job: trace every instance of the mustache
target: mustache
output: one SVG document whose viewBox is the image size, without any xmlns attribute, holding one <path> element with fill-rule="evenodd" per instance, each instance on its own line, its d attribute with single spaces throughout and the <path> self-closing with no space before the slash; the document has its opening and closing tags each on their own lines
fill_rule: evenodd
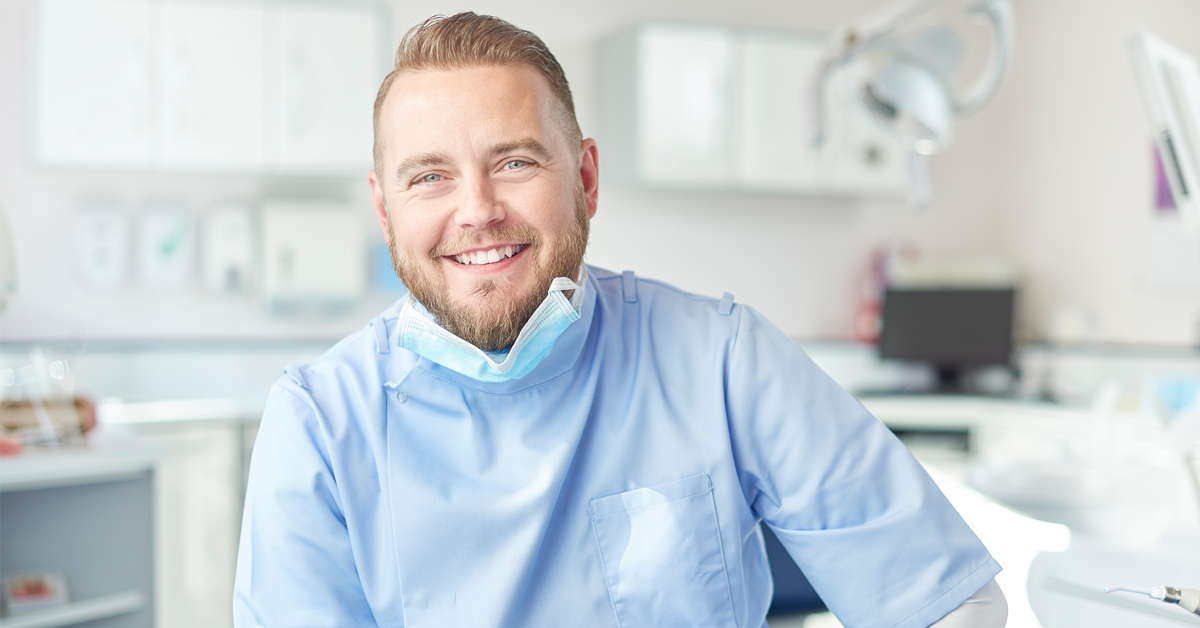
<svg viewBox="0 0 1200 628">
<path fill-rule="evenodd" d="M 434 260 L 449 255 L 467 248 L 477 247 L 487 242 L 523 243 L 536 247 L 542 243 L 542 236 L 540 232 L 529 225 L 506 224 L 497 226 L 483 231 L 473 231 L 451 240 L 441 242 L 430 251 L 430 257 Z"/>
</svg>

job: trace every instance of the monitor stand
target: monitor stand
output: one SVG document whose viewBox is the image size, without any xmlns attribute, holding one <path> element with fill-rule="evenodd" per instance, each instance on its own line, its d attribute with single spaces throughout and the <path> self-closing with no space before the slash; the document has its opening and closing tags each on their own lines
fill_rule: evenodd
<svg viewBox="0 0 1200 628">
<path fill-rule="evenodd" d="M 970 392 L 967 388 L 964 376 L 964 369 L 956 366 L 936 366 L 937 382 L 934 392 L 937 394 L 954 395 L 968 394 Z"/>
</svg>

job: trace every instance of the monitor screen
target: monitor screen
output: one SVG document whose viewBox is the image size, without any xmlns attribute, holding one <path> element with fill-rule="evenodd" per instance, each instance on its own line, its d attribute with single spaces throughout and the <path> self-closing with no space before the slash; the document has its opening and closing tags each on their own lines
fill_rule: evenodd
<svg viewBox="0 0 1200 628">
<path fill-rule="evenodd" d="M 925 362 L 945 368 L 1009 364 L 1011 351 L 1014 289 L 889 289 L 885 295 L 879 345 L 882 358 Z"/>
</svg>

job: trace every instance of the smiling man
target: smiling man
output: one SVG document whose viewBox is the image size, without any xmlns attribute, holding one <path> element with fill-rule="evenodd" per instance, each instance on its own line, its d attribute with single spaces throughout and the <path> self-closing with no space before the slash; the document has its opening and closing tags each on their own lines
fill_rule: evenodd
<svg viewBox="0 0 1200 628">
<path fill-rule="evenodd" d="M 471 345 L 492 353 L 510 349 L 556 277 L 577 278 L 586 246 L 589 220 L 596 211 L 598 173 L 595 141 L 581 139 L 564 76 L 557 85 L 559 94 L 529 62 L 517 63 L 521 50 L 504 51 L 515 58 L 486 66 L 472 66 L 462 59 L 445 59 L 430 39 L 410 39 L 403 73 L 396 71 L 385 80 L 376 108 L 376 168 L 369 176 L 374 203 L 398 273 L 414 297 L 443 328 Z"/>
<path fill-rule="evenodd" d="M 759 313 L 732 300 L 697 297 L 664 284 L 583 265 L 589 221 L 597 212 L 599 165 L 596 143 L 580 133 L 565 75 L 539 38 L 496 18 L 466 13 L 429 20 L 407 33 L 375 103 L 376 165 L 369 176 L 373 202 L 407 296 L 310 366 L 289 366 L 270 394 L 254 451 L 239 553 L 234 609 L 236 626 L 597 626 L 763 626 L 773 590 L 759 522 L 770 525 L 828 605 L 848 627 L 1003 626 L 1007 607 L 993 579 L 1000 568 L 904 447 Z"/>
</svg>

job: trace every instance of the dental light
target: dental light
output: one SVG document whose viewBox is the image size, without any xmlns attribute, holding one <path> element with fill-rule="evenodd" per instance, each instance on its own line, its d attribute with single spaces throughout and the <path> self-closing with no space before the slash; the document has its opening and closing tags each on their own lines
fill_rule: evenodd
<svg viewBox="0 0 1200 628">
<path fill-rule="evenodd" d="M 897 31 L 942 0 L 902 0 L 855 24 L 836 31 L 834 44 L 816 80 L 817 144 L 823 143 L 829 123 L 824 94 L 833 75 L 853 64 L 860 66 L 856 76 L 859 94 L 874 119 L 889 137 L 913 154 L 915 203 L 922 206 L 928 201 L 924 157 L 944 151 L 953 142 L 953 123 L 982 109 L 996 93 L 1010 65 L 1013 48 L 1012 10 L 1010 0 L 962 0 L 962 8 L 967 15 L 988 22 L 993 30 L 993 46 L 988 68 L 960 95 L 952 88 L 952 78 L 963 52 L 962 40 L 945 25 L 933 26 L 910 36 L 901 36 Z"/>
</svg>

